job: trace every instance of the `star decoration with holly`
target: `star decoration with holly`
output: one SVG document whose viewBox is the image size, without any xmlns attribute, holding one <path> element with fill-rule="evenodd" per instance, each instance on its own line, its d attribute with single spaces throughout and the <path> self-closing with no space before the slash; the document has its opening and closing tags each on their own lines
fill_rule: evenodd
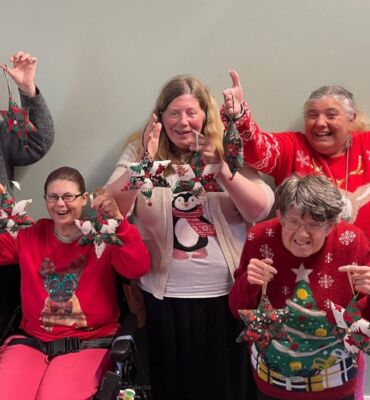
<svg viewBox="0 0 370 400">
<path fill-rule="evenodd" d="M 174 193 L 187 192 L 192 192 L 193 195 L 199 199 L 203 199 L 207 191 L 208 192 L 221 192 L 223 190 L 217 182 L 215 178 L 221 167 L 219 164 L 205 164 L 199 152 L 195 152 L 191 164 L 186 164 L 172 165 L 177 175 L 178 179 L 173 190 Z"/>
<path fill-rule="evenodd" d="M 238 310 L 239 314 L 246 327 L 241 333 L 237 339 L 238 342 L 247 341 L 257 342 L 261 348 L 266 348 L 272 340 L 276 338 L 280 339 L 286 336 L 284 328 L 284 321 L 288 312 L 286 309 L 273 309 L 273 308 L 266 294 L 262 295 L 257 309 L 253 310 Z"/>
<path fill-rule="evenodd" d="M 127 163 L 123 163 L 130 173 L 130 178 L 126 185 L 121 190 L 123 191 L 139 189 L 144 197 L 148 205 L 152 205 L 151 201 L 152 193 L 154 187 L 160 187 L 164 188 L 170 186 L 163 174 L 165 170 L 170 163 L 170 160 L 159 161 L 155 161 L 148 159 L 144 159 L 139 162 Z"/>
<path fill-rule="evenodd" d="M 82 231 L 82 235 L 79 241 L 80 245 L 85 245 L 94 244 L 97 257 L 99 259 L 105 249 L 107 244 L 120 246 L 124 245 L 115 232 L 120 223 L 120 220 L 114 219 L 107 219 L 99 212 L 93 209 L 90 220 L 75 220 L 76 226 Z"/>
<path fill-rule="evenodd" d="M 229 127 L 225 130 L 223 140 L 224 152 L 224 156 L 225 160 L 229 167 L 230 171 L 232 175 L 230 179 L 232 180 L 234 176 L 238 169 L 241 169 L 244 165 L 243 146 L 243 142 L 237 129 L 235 126 L 233 119 L 229 117 Z"/>
<path fill-rule="evenodd" d="M 343 342 L 346 349 L 355 360 L 357 356 L 357 353 L 361 350 L 370 355 L 370 322 L 361 317 L 361 313 L 357 303 L 356 296 L 354 296 L 348 306 L 345 308 L 332 302 L 330 302 L 333 315 L 337 324 L 336 334 Z"/>
<path fill-rule="evenodd" d="M 27 209 L 32 202 L 32 200 L 23 200 L 16 202 L 13 196 L 6 192 L 1 195 L 0 216 L 0 231 L 7 231 L 15 238 L 19 230 L 30 226 L 33 224 L 33 220 L 26 213 Z"/>
<path fill-rule="evenodd" d="M 29 114 L 27 108 L 19 107 L 10 95 L 9 100 L 9 105 L 8 110 L 0 110 L 0 113 L 3 118 L 5 122 L 8 133 L 12 133 L 16 134 L 25 147 L 27 147 L 28 137 L 29 134 L 36 132 L 36 129 L 29 119 Z"/>
</svg>

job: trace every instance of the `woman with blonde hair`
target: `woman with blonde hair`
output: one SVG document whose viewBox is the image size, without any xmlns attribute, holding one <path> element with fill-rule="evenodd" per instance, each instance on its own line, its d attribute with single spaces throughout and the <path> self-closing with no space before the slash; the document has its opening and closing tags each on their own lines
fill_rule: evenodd
<svg viewBox="0 0 370 400">
<path fill-rule="evenodd" d="M 235 320 L 228 309 L 227 299 L 234 271 L 237 267 L 246 230 L 253 222 L 267 217 L 273 202 L 273 193 L 253 169 L 246 167 L 236 173 L 232 180 L 229 167 L 223 160 L 223 127 L 215 101 L 202 83 L 188 75 L 180 75 L 170 80 L 163 86 L 141 141 L 128 144 L 108 183 L 107 190 L 112 192 L 124 216 L 130 210 L 151 255 L 151 271 L 138 283 L 144 295 L 147 317 L 151 380 L 154 399 L 189 399 L 195 397 L 203 399 L 245 399 L 245 384 L 248 378 L 246 371 L 242 369 L 244 350 L 234 341 L 240 329 L 240 322 Z M 170 187 L 153 187 L 150 207 L 138 190 L 122 191 L 130 180 L 129 162 L 143 160 L 157 162 L 171 161 L 163 174 Z M 251 395 L 252 387 L 247 391 Z"/>
</svg>

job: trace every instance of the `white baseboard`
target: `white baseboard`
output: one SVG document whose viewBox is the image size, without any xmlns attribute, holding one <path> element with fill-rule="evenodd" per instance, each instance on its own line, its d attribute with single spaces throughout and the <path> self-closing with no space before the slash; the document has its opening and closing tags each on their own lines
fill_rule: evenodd
<svg viewBox="0 0 370 400">
<path fill-rule="evenodd" d="M 370 395 L 365 395 L 364 398 L 364 400 L 370 400 Z"/>
</svg>

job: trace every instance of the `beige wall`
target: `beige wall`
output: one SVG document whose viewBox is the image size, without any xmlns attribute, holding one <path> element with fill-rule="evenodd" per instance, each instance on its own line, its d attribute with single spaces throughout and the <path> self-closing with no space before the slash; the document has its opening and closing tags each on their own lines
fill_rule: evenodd
<svg viewBox="0 0 370 400">
<path fill-rule="evenodd" d="M 37 81 L 47 99 L 55 119 L 57 135 L 53 148 L 43 160 L 31 167 L 18 169 L 18 176 L 23 188 L 23 195 L 33 198 L 32 212 L 35 218 L 45 214 L 41 200 L 42 184 L 47 173 L 55 167 L 66 164 L 79 168 L 86 178 L 90 190 L 106 181 L 119 155 L 125 137 L 142 126 L 149 115 L 160 86 L 174 74 L 191 73 L 206 83 L 220 103 L 222 90 L 229 85 L 228 71 L 232 66 L 239 70 L 248 100 L 260 125 L 265 129 L 278 130 L 300 127 L 302 104 L 311 90 L 327 82 L 345 85 L 354 92 L 365 110 L 370 110 L 370 96 L 368 79 L 370 71 L 370 0 L 258 0 L 190 0 L 186 1 L 168 0 L 106 0 L 102 1 L 84 0 L 15 0 L 2 3 L 0 32 L 2 39 L 0 62 L 4 62 L 14 49 L 26 49 L 39 57 Z M 6 106 L 6 96 L 4 83 L 0 81 L 0 106 Z"/>
</svg>

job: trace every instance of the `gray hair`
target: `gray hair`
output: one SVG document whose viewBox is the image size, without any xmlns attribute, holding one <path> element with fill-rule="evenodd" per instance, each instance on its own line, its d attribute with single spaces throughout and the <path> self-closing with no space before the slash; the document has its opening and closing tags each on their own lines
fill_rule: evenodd
<svg viewBox="0 0 370 400">
<path fill-rule="evenodd" d="M 306 113 L 309 106 L 311 102 L 316 100 L 320 100 L 325 97 L 332 97 L 342 104 L 350 120 L 356 114 L 357 106 L 355 102 L 353 94 L 342 86 L 334 85 L 326 85 L 328 86 L 323 86 L 316 90 L 311 93 L 309 97 L 306 101 L 304 105 L 304 113 Z"/>
<path fill-rule="evenodd" d="M 309 215 L 316 221 L 337 223 L 343 208 L 344 202 L 340 191 L 326 176 L 312 175 L 299 176 L 294 174 L 286 179 L 277 187 L 275 194 L 276 200 L 275 199 L 276 208 L 284 215 L 292 207 L 299 209 L 302 216 Z"/>
</svg>

